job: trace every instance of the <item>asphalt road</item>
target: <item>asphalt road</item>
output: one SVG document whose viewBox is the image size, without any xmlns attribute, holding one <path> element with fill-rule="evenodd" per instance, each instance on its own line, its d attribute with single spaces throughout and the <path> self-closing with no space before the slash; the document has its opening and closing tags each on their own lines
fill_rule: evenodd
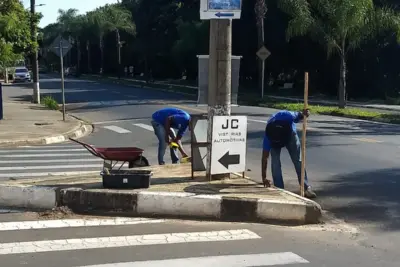
<svg viewBox="0 0 400 267">
<path fill-rule="evenodd" d="M 365 244 L 389 250 L 396 250 L 400 242 L 400 197 L 399 193 L 400 163 L 400 127 L 392 125 L 326 116 L 312 116 L 309 121 L 309 130 L 307 134 L 307 169 L 311 183 L 318 195 L 318 201 L 324 209 L 334 213 L 338 217 L 362 228 L 367 235 Z M 66 81 L 66 96 L 68 113 L 81 117 L 94 123 L 96 128 L 95 133 L 83 139 L 86 142 L 100 146 L 136 146 L 146 149 L 146 155 L 152 164 L 156 164 L 156 139 L 150 128 L 150 115 L 158 109 L 167 106 L 181 107 L 192 113 L 202 112 L 204 108 L 196 106 L 193 97 L 137 87 L 72 79 Z M 255 180 L 260 181 L 260 160 L 262 139 L 266 120 L 275 110 L 266 108 L 244 107 L 233 107 L 233 114 L 247 115 L 249 122 L 248 126 L 247 175 Z M 282 165 L 286 188 L 297 193 L 298 187 L 293 168 L 287 153 L 282 152 Z M 50 94 L 60 101 L 60 85 L 58 79 L 41 79 L 42 94 Z M 13 99 L 21 99 L 20 94 Z M 31 90 L 25 89 L 28 94 Z"/>
<path fill-rule="evenodd" d="M 186 266 L 190 267 L 219 266 L 252 267 L 256 266 L 331 267 L 343 266 L 362 267 L 397 267 L 400 258 L 398 254 L 367 247 L 353 234 L 336 227 L 280 227 L 255 224 L 188 221 L 139 218 L 120 218 L 73 216 L 61 212 L 41 214 L 29 213 L 0 214 L 0 256 L 1 266 L 8 267 L 26 266 L 33 267 L 89 267 L 125 267 Z"/>
</svg>

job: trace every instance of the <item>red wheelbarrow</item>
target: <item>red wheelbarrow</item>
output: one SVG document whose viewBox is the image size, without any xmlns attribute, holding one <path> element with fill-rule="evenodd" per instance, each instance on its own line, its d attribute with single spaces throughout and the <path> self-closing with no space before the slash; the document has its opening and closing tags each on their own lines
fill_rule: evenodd
<svg viewBox="0 0 400 267">
<path fill-rule="evenodd" d="M 144 150 L 136 147 L 114 147 L 108 148 L 100 147 L 96 147 L 72 138 L 68 138 L 72 141 L 81 145 L 88 150 L 91 154 L 104 160 L 103 165 L 103 170 L 101 174 L 103 178 L 103 186 L 106 188 L 148 188 L 150 184 L 149 180 L 152 173 L 151 171 L 141 170 L 120 170 L 125 163 L 128 163 L 128 168 L 143 167 L 150 166 L 148 160 L 143 155 Z M 114 169 L 118 162 L 122 162 L 121 166 L 118 169 Z"/>
</svg>

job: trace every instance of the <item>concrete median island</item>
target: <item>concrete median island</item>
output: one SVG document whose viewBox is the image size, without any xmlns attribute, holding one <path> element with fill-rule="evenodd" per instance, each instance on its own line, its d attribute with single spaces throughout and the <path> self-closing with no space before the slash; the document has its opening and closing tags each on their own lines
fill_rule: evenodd
<svg viewBox="0 0 400 267">
<path fill-rule="evenodd" d="M 102 212 L 123 214 L 129 216 L 151 216 L 160 217 L 205 219 L 250 222 L 259 222 L 289 224 L 306 224 L 319 223 L 321 216 L 321 207 L 315 202 L 283 190 L 272 188 L 265 188 L 261 185 L 249 179 L 243 178 L 232 174 L 231 179 L 208 182 L 202 172 L 196 173 L 194 179 L 190 178 L 190 164 L 145 167 L 153 171 L 150 189 L 123 190 L 103 189 L 101 176 L 97 174 L 88 174 L 84 176 L 55 177 L 51 176 L 38 179 L 25 179 L 13 181 L 7 181 L 0 184 L 0 205 L 10 207 L 51 209 L 60 206 L 67 207 L 77 212 L 90 213 Z"/>
</svg>

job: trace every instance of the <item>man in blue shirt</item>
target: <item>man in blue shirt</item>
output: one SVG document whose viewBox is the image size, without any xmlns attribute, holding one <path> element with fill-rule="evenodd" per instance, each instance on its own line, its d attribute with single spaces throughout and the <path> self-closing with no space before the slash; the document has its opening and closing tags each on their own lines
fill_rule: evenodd
<svg viewBox="0 0 400 267">
<path fill-rule="evenodd" d="M 167 146 L 172 142 L 178 143 L 178 149 L 181 153 L 183 157 L 187 157 L 187 154 L 184 150 L 181 141 L 182 136 L 184 135 L 189 125 L 190 119 L 190 115 L 186 112 L 182 110 L 175 108 L 165 108 L 155 112 L 152 116 L 152 125 L 154 129 L 154 132 L 157 137 L 159 141 L 158 152 L 158 161 L 159 165 L 165 165 L 164 157 Z M 170 151 L 171 155 L 172 163 L 175 164 L 179 162 L 179 158 L 177 152 L 175 148 L 171 148 Z M 179 130 L 176 136 L 174 129 Z"/>
<path fill-rule="evenodd" d="M 305 116 L 309 117 L 309 109 L 302 112 L 294 112 L 283 110 L 272 115 L 272 117 L 268 120 L 263 141 L 262 166 L 262 179 L 265 186 L 270 186 L 270 181 L 266 179 L 266 174 L 269 155 L 271 154 L 271 168 L 274 186 L 284 189 L 284 184 L 282 174 L 280 156 L 281 148 L 285 147 L 288 151 L 295 168 L 300 185 L 301 177 L 301 147 L 299 138 L 296 131 L 296 123 L 300 122 Z M 311 189 L 308 183 L 307 173 L 305 172 L 304 186 L 305 190 L 305 196 L 309 198 L 315 198 L 316 194 Z"/>
</svg>

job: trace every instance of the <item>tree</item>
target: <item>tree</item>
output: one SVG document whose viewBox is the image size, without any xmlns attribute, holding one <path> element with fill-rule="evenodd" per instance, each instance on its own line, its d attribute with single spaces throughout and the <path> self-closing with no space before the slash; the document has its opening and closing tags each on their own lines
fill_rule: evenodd
<svg viewBox="0 0 400 267">
<path fill-rule="evenodd" d="M 91 26 L 95 33 L 98 39 L 101 53 L 101 69 L 104 70 L 104 38 L 105 34 L 112 31 L 121 30 L 134 34 L 135 32 L 135 26 L 132 20 L 131 13 L 127 10 L 122 8 L 117 5 L 107 5 L 97 9 L 94 11 L 87 14 L 88 18 L 88 22 Z"/>
<path fill-rule="evenodd" d="M 391 30 L 400 33 L 400 19 L 397 13 L 387 7 L 379 8 L 375 7 L 373 0 L 279 0 L 279 5 L 281 9 L 291 17 L 287 30 L 287 36 L 288 40 L 296 36 L 308 35 L 314 40 L 326 47 L 328 57 L 335 53 L 339 54 L 340 60 L 340 76 L 338 89 L 339 101 L 339 108 L 345 108 L 346 104 L 346 88 L 347 58 L 349 51 L 360 47 L 362 43 L 377 36 L 380 33 Z"/>
<path fill-rule="evenodd" d="M 0 1 L 0 64 L 4 67 L 14 64 L 16 60 L 22 59 L 25 53 L 29 53 L 38 47 L 37 44 L 32 43 L 30 29 L 30 13 L 24 9 L 23 5 L 17 0 Z M 37 14 L 35 18 L 35 22 L 38 23 L 41 17 L 41 14 Z"/>
</svg>

